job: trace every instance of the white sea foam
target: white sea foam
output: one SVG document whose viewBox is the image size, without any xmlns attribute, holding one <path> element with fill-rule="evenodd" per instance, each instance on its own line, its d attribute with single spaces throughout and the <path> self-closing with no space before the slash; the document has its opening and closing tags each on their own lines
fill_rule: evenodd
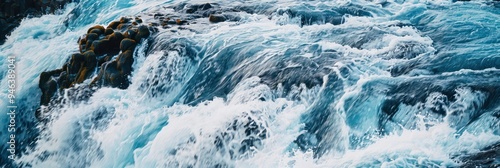
<svg viewBox="0 0 500 168">
<path fill-rule="evenodd" d="M 40 126 L 41 132 L 34 147 L 21 156 L 17 163 L 37 167 L 222 167 L 430 167 L 453 167 L 462 164 L 453 159 L 465 152 L 473 153 L 500 140 L 498 119 L 484 115 L 474 122 L 468 123 L 485 103 L 488 94 L 464 86 L 454 90 L 455 101 L 438 102 L 445 94 L 432 93 L 424 100 L 415 104 L 401 104 L 395 117 L 402 119 L 386 124 L 394 130 L 386 134 L 378 134 L 382 103 L 391 87 L 406 81 L 434 77 L 433 71 L 423 68 L 414 70 L 403 76 L 393 77 L 388 69 L 413 61 L 425 61 L 436 57 L 434 41 L 412 26 L 394 26 L 398 19 L 423 13 L 429 5 L 452 5 L 447 1 L 399 2 L 389 1 L 391 5 L 372 14 L 377 17 L 349 16 L 343 18 L 345 23 L 338 25 L 325 24 L 300 26 L 301 18 L 291 18 L 287 15 L 237 14 L 243 18 L 239 23 L 229 22 L 206 26 L 192 25 L 199 33 L 181 32 L 174 38 L 187 37 L 200 54 L 191 59 L 179 52 L 162 49 L 147 52 L 147 43 L 140 44 L 135 52 L 134 71 L 129 79 L 133 82 L 128 89 L 100 88 L 87 101 L 67 104 L 52 111 L 49 124 Z M 1 66 L 5 68 L 5 56 L 15 55 L 18 59 L 18 95 L 32 101 L 29 106 L 37 106 L 40 94 L 37 88 L 39 74 L 44 71 L 60 68 L 71 53 L 78 52 L 76 40 L 91 26 L 150 11 L 157 11 L 176 2 L 170 1 L 99 1 L 95 4 L 83 0 L 80 4 L 95 5 L 94 16 L 78 16 L 85 24 L 67 28 L 63 26 L 65 17 L 74 9 L 91 8 L 86 6 L 69 5 L 61 15 L 45 15 L 40 18 L 25 19 L 0 48 Z M 297 56 L 325 67 L 338 77 L 343 88 L 337 88 L 341 94 L 333 100 L 324 100 L 320 98 L 332 91 L 328 82 L 309 88 L 304 84 L 284 88 L 283 83 L 275 87 L 266 85 L 264 79 L 256 76 L 276 66 L 276 57 L 292 57 Z M 241 81 L 224 76 L 220 81 L 237 81 L 225 95 L 212 97 L 195 104 L 184 104 L 181 100 L 188 99 L 183 92 L 196 82 L 195 73 L 202 73 L 228 60 L 238 62 L 226 69 L 218 69 L 226 75 L 242 76 Z M 313 1 L 309 2 L 281 1 L 263 2 L 257 1 L 228 3 L 224 1 L 217 1 L 222 6 L 256 5 L 273 5 L 270 10 L 309 6 L 325 9 L 352 4 L 366 4 L 368 9 L 381 8 L 380 2 L 350 1 Z M 313 144 L 319 143 L 330 152 L 318 158 L 314 153 L 315 149 L 301 150 L 295 142 L 299 136 L 307 132 L 308 123 L 321 124 L 326 130 L 321 142 L 315 137 L 308 139 Z M 313 111 L 315 106 L 326 102 L 328 117 L 324 122 L 305 120 Z M 446 109 L 447 117 L 428 120 L 425 112 L 438 106 Z M 498 71 L 492 68 L 480 71 L 462 70 L 440 74 L 448 76 Z M 330 52 L 337 55 L 325 61 L 320 60 L 325 55 L 315 55 L 315 52 Z M 292 62 L 283 68 L 301 68 L 301 62 Z M 352 145 L 353 138 L 364 138 L 360 144 Z M 0 88 L 7 88 L 6 78 L 2 78 Z M 200 88 L 198 95 L 212 88 Z M 293 55 L 286 52 L 290 49 L 298 49 Z M 225 55 L 225 50 L 230 50 L 235 55 Z M 304 47 L 317 45 L 317 50 Z M 356 43 L 365 40 L 362 45 Z M 251 141 L 252 145 L 243 144 Z"/>
</svg>

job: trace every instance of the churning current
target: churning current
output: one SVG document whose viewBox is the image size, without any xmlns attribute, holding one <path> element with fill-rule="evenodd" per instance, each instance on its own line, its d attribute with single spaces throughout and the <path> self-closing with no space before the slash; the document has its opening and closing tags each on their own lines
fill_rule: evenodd
<svg viewBox="0 0 500 168">
<path fill-rule="evenodd" d="M 467 1 L 342 0 L 330 1 L 317 0 L 303 1 L 283 0 L 221 1 L 145 0 L 78 0 L 51 14 L 23 19 L 0 48 L 1 108 L 0 167 L 180 167 L 184 168 L 229 167 L 495 167 L 500 165 L 500 4 L 494 1 Z M 16 98 L 15 131 L 9 130 L 9 60 L 15 56 Z M 10 135 L 15 135 L 15 153 L 11 153 Z"/>
</svg>

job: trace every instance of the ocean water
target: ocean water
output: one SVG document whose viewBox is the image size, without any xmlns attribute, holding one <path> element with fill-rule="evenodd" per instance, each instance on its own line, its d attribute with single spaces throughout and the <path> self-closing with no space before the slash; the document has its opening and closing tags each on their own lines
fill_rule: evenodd
<svg viewBox="0 0 500 168">
<path fill-rule="evenodd" d="M 54 14 L 45 15 L 39 18 L 25 18 L 0 48 L 1 107 L 0 124 L 1 152 L 0 166 L 7 167 L 290 167 L 457 167 L 466 165 L 467 158 L 500 141 L 500 4 L 489 1 L 457 2 L 448 1 L 358 0 L 325 1 L 321 0 L 299 1 L 286 0 L 242 1 L 79 0 Z M 194 19 L 198 23 L 188 25 L 186 29 L 160 29 L 137 47 L 134 53 L 133 72 L 129 78 L 131 85 L 126 89 L 102 87 L 85 100 L 71 102 L 73 93 L 67 92 L 61 95 L 67 102 L 51 109 L 46 123 L 37 121 L 34 114 L 39 105 L 41 93 L 38 86 L 40 72 L 60 68 L 78 48 L 77 40 L 93 25 L 105 25 L 124 16 L 144 16 L 156 13 L 176 13 L 169 8 L 183 4 L 202 4 L 208 2 L 221 8 L 242 10 L 230 13 L 239 20 L 208 24 L 208 18 Z M 8 80 L 7 76 L 8 56 L 16 56 L 16 99 L 17 103 L 16 124 L 16 160 L 7 159 L 9 134 L 5 123 L 9 123 L 7 96 Z M 500 160 L 497 155 L 489 164 L 493 167 L 500 164 Z M 90 79 L 75 87 L 82 87 L 90 83 Z"/>
</svg>

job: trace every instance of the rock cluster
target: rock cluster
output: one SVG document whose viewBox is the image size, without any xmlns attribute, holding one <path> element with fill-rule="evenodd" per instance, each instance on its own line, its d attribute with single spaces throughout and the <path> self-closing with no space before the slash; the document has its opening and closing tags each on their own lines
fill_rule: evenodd
<svg viewBox="0 0 500 168">
<path fill-rule="evenodd" d="M 96 71 L 99 74 L 91 81 L 90 86 L 106 86 L 115 87 L 123 89 L 127 88 L 129 84 L 128 77 L 132 71 L 133 55 L 136 45 L 143 39 L 148 38 L 154 29 L 146 25 L 132 24 L 140 22 L 140 18 L 123 18 L 119 21 L 111 22 L 107 27 L 99 25 L 94 26 L 88 29 L 87 33 L 78 40 L 78 43 L 80 52 L 71 55 L 68 62 L 63 65 L 62 68 L 41 73 L 38 87 L 42 90 L 41 105 L 48 105 L 57 92 L 83 82 L 93 76 Z M 118 55 L 114 60 L 112 57 Z"/>
<path fill-rule="evenodd" d="M 79 52 L 72 54 L 67 62 L 59 69 L 43 72 L 40 74 L 39 87 L 42 93 L 40 105 L 49 107 L 61 103 L 60 97 L 56 95 L 69 88 L 69 92 L 92 94 L 93 90 L 102 86 L 126 89 L 130 83 L 128 79 L 132 71 L 132 65 L 134 61 L 134 51 L 138 43 L 147 38 L 153 33 L 158 31 L 158 28 L 171 29 L 170 33 L 185 30 L 194 31 L 185 27 L 192 24 L 196 24 L 196 19 L 203 18 L 207 18 L 207 23 L 214 23 L 226 21 L 237 21 L 239 18 L 229 14 L 234 10 L 223 9 L 213 4 L 206 3 L 199 5 L 189 5 L 183 4 L 168 8 L 173 8 L 176 13 L 162 13 L 162 10 L 155 13 L 142 16 L 132 17 L 122 17 L 120 20 L 111 22 L 107 26 L 97 25 L 88 29 L 87 33 L 78 40 Z M 89 93 L 73 86 L 82 83 L 87 80 L 91 80 L 86 85 L 82 85 Z M 38 109 L 36 116 L 42 121 L 41 115 L 45 110 Z M 77 95 L 68 99 L 79 99 Z"/>
<path fill-rule="evenodd" d="M 182 3 L 177 5 L 169 7 L 178 13 L 173 14 L 171 13 L 166 14 L 162 13 L 157 13 L 153 15 L 158 22 L 154 22 L 150 25 L 156 26 L 160 26 L 165 29 L 171 28 L 172 25 L 183 25 L 196 24 L 196 19 L 203 18 L 208 18 L 209 23 L 217 23 L 227 21 L 238 21 L 242 18 L 240 18 L 235 14 L 239 12 L 246 12 L 239 9 L 233 8 L 222 8 L 216 4 L 212 3 L 196 4 L 188 4 Z"/>
</svg>

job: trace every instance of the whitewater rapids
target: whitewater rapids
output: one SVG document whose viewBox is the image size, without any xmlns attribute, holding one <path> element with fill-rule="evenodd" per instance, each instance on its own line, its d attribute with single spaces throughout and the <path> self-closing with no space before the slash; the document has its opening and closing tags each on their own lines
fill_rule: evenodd
<svg viewBox="0 0 500 168">
<path fill-rule="evenodd" d="M 68 4 L 64 10 L 37 18 L 25 18 L 0 48 L 0 88 L 8 88 L 6 56 L 17 56 L 17 88 L 18 114 L 17 127 L 18 153 L 15 162 L 6 158 L 7 129 L 0 129 L 2 144 L 0 165 L 26 167 L 316 167 L 453 167 L 464 166 L 467 157 L 500 142 L 500 12 L 498 4 L 487 1 L 474 2 L 381 0 L 377 1 L 348 0 L 328 1 L 227 1 L 103 0 L 82 0 Z M 182 3 L 199 4 L 208 2 L 226 8 L 246 9 L 246 12 L 233 12 L 240 20 L 209 24 L 207 18 L 200 18 L 186 29 L 162 29 L 136 48 L 130 86 L 126 89 L 104 87 L 97 90 L 88 100 L 68 103 L 52 109 L 48 123 L 39 123 L 35 117 L 35 111 L 39 105 L 41 93 L 38 86 L 40 72 L 60 68 L 68 59 L 70 54 L 78 51 L 77 39 L 95 24 L 105 25 L 124 16 L 146 15 L 161 12 Z M 8 115 L 0 115 L 0 123 L 7 123 Z M 0 92 L 1 98 L 8 97 L 5 89 Z M 7 107 L 7 101 L 0 101 L 0 107 Z M 498 156 L 491 164 L 500 164 Z M 7 109 L 1 108 L 0 113 L 7 114 Z"/>
</svg>

